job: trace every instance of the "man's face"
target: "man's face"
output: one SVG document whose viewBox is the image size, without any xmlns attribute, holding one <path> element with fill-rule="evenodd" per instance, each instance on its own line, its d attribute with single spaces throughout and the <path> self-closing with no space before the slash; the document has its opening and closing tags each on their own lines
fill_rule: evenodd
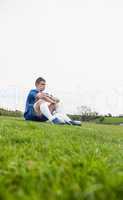
<svg viewBox="0 0 123 200">
<path fill-rule="evenodd" d="M 40 83 L 36 85 L 36 88 L 41 91 L 45 90 L 46 86 L 46 82 L 42 81 Z"/>
</svg>

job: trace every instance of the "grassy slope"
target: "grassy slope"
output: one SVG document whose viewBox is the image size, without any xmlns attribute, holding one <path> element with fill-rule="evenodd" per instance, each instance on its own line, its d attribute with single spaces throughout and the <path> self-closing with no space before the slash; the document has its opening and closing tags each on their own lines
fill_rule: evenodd
<svg viewBox="0 0 123 200">
<path fill-rule="evenodd" d="M 92 120 L 92 122 L 95 122 L 105 124 L 113 124 L 111 125 L 115 124 L 113 125 L 118 125 L 122 123 L 123 123 L 123 117 L 106 117 L 105 116 L 104 121 L 100 122 L 99 118 L 95 120 Z"/>
<path fill-rule="evenodd" d="M 34 200 L 38 199 L 49 200 L 64 199 L 77 200 L 81 199 L 90 200 L 103 200 L 110 199 L 108 200 L 122 199 L 123 193 L 123 127 L 117 126 L 100 125 L 92 124 L 83 124 L 82 127 L 58 126 L 53 126 L 48 124 L 29 122 L 25 122 L 21 119 L 9 118 L 0 118 L 0 199 L 10 200 L 14 199 L 29 200 Z"/>
<path fill-rule="evenodd" d="M 113 124 L 118 124 L 123 123 L 123 118 L 121 117 L 106 117 L 104 121 L 104 123 Z"/>
</svg>

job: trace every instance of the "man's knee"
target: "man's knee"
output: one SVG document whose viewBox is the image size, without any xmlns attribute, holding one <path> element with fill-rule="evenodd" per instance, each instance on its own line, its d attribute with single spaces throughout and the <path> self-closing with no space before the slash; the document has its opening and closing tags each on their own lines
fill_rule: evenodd
<svg viewBox="0 0 123 200">
<path fill-rule="evenodd" d="M 55 111 L 56 109 L 56 105 L 55 104 L 51 104 L 48 106 L 51 113 Z"/>
<path fill-rule="evenodd" d="M 44 100 L 40 99 L 34 104 L 39 104 L 40 105 L 43 101 Z"/>
<path fill-rule="evenodd" d="M 35 112 L 39 115 L 41 114 L 41 112 L 40 107 L 43 102 L 43 100 L 39 99 L 41 100 L 39 100 L 35 103 L 33 107 L 34 107 Z"/>
<path fill-rule="evenodd" d="M 57 104 L 56 102 L 56 108 L 63 108 L 63 103 L 62 102 L 58 102 Z"/>
</svg>

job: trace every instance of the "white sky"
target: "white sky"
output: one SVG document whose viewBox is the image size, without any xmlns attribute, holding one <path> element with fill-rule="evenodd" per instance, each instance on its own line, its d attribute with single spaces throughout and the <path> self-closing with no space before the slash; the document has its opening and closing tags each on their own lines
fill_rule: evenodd
<svg viewBox="0 0 123 200">
<path fill-rule="evenodd" d="M 42 76 L 48 81 L 48 87 L 64 100 L 65 107 L 67 112 L 74 112 L 79 105 L 88 105 L 100 113 L 106 113 L 119 114 L 123 113 L 123 48 L 123 0 L 20 0 L 0 0 L 0 86 L 0 104 L 5 106 L 23 109 L 24 105 L 26 90 L 32 88 L 35 80 L 38 76 Z"/>
</svg>

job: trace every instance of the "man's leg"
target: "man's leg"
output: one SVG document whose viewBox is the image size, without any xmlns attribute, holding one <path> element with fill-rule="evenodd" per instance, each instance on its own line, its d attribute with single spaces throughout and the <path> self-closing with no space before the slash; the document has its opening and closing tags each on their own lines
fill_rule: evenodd
<svg viewBox="0 0 123 200">
<path fill-rule="evenodd" d="M 50 121 L 54 118 L 52 114 L 53 110 L 53 106 L 52 106 L 43 100 L 38 100 L 34 105 L 34 109 L 37 115 L 41 116 L 42 114 L 46 117 L 48 117 L 46 118 L 50 120 Z"/>
<path fill-rule="evenodd" d="M 63 105 L 61 103 L 57 103 L 56 106 L 56 110 L 55 108 L 56 114 L 57 117 L 57 113 L 60 117 L 62 117 L 65 122 L 69 123 L 71 120 L 67 115 L 64 110 Z"/>
<path fill-rule="evenodd" d="M 70 125 L 74 125 L 81 126 L 81 121 L 74 120 L 70 119 L 64 111 L 64 109 L 62 105 L 60 104 L 62 103 L 58 103 L 56 106 L 56 114 L 60 115 L 64 120 L 64 122 Z"/>
<path fill-rule="evenodd" d="M 56 107 L 55 108 L 55 104 L 51 104 L 43 100 L 41 100 L 37 101 L 34 105 L 34 109 L 37 115 L 41 116 L 42 114 L 48 119 L 54 123 L 61 124 L 59 123 L 64 123 L 57 118 L 56 120 L 56 116 L 55 116 L 52 114 Z"/>
<path fill-rule="evenodd" d="M 51 113 L 53 116 L 53 112 L 54 112 L 56 108 L 55 104 L 51 104 L 53 103 L 49 104 L 49 106 L 48 106 Z"/>
</svg>

